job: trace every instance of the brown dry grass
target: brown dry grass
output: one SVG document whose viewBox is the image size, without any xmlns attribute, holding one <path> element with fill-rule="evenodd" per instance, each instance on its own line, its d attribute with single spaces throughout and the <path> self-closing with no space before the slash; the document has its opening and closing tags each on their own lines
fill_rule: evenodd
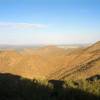
<svg viewBox="0 0 100 100">
<path fill-rule="evenodd" d="M 95 75 L 96 74 L 100 74 L 100 42 L 97 42 L 97 43 L 91 46 L 86 48 L 70 49 L 66 50 L 66 49 L 59 48 L 55 46 L 50 46 L 44 47 L 37 49 L 27 49 L 23 51 L 19 52 L 14 50 L 6 51 L 1 51 L 0 54 L 0 72 L 6 73 L 10 73 L 20 75 L 29 78 L 35 78 L 33 77 L 41 78 L 58 79 L 64 79 L 68 78 L 77 79 L 85 78 L 89 76 Z"/>
</svg>

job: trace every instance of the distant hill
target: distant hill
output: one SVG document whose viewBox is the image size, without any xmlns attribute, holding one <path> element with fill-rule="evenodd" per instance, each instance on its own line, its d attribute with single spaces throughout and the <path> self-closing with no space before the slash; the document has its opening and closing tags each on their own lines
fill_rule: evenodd
<svg viewBox="0 0 100 100">
<path fill-rule="evenodd" d="M 0 72 L 3 73 L 10 73 L 20 75 L 24 77 L 31 78 L 38 78 L 57 79 L 80 79 L 90 77 L 97 74 L 100 74 L 100 41 L 88 47 L 80 46 L 82 47 L 78 47 L 68 48 L 67 49 L 57 46 L 47 46 L 35 48 L 36 49 L 30 48 L 26 48 L 20 51 L 15 49 L 7 50 L 1 50 L 0 53 Z"/>
</svg>

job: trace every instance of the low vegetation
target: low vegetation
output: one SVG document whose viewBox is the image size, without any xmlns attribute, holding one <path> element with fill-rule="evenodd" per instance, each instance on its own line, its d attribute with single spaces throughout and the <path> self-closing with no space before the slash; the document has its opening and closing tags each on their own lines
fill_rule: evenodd
<svg viewBox="0 0 100 100">
<path fill-rule="evenodd" d="M 21 76 L 18 76 L 10 74 L 0 74 L 0 100 L 100 100 L 100 80 L 91 81 L 87 80 L 71 81 L 65 80 L 67 81 L 57 80 L 38 80 L 34 79 L 32 80 L 20 77 Z"/>
</svg>

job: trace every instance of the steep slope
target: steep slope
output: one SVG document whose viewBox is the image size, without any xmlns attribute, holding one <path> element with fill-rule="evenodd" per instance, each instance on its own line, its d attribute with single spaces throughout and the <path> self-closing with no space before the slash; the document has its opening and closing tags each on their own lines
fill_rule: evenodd
<svg viewBox="0 0 100 100">
<path fill-rule="evenodd" d="M 48 76 L 48 78 L 59 79 L 79 79 L 88 77 L 96 74 L 100 74 L 100 42 L 97 42 L 97 43 L 91 46 L 81 50 L 77 50 L 73 52 L 66 56 L 65 65 L 64 64 L 63 68 L 56 69 L 55 71 Z"/>
</svg>

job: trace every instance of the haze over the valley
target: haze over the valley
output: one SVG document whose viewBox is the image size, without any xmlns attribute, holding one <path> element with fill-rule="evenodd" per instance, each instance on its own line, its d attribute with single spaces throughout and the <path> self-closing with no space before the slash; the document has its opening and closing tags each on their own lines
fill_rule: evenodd
<svg viewBox="0 0 100 100">
<path fill-rule="evenodd" d="M 100 28 L 99 30 L 100 24 L 100 19 L 99 1 L 97 0 L 96 1 L 94 0 L 91 2 L 90 0 L 86 1 L 82 0 L 83 1 L 71 0 L 57 0 L 47 0 L 49 1 L 42 0 L 44 1 L 36 0 L 38 1 L 30 0 L 21 0 L 23 1 L 17 0 L 19 1 L 15 0 L 6 1 L 8 0 L 1 0 L 0 3 L 0 45 L 57 45 L 76 44 L 92 44 L 100 40 Z"/>
</svg>

